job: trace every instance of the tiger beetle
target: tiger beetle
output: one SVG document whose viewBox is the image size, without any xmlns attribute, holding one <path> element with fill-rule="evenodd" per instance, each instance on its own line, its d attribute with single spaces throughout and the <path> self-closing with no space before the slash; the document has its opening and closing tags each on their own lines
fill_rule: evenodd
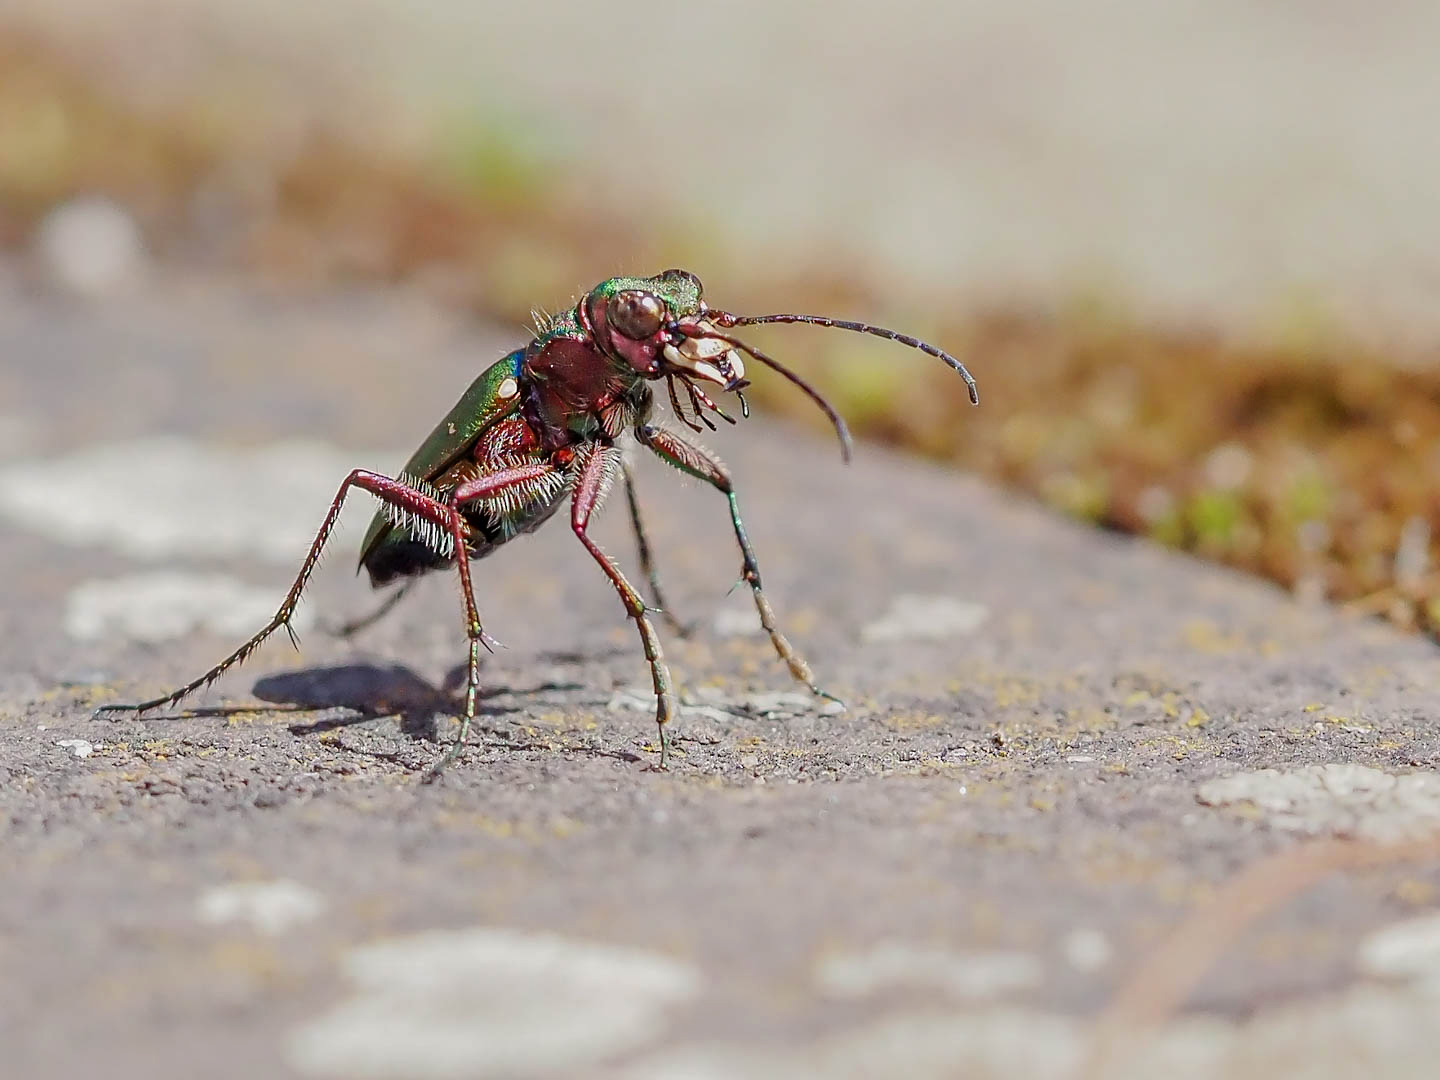
<svg viewBox="0 0 1440 1080">
<path fill-rule="evenodd" d="M 598 284 L 569 311 L 537 321 L 535 338 L 484 370 L 394 478 L 358 468 L 345 477 L 287 595 L 269 623 L 202 676 L 164 696 L 140 703 L 103 705 L 95 714 L 142 713 L 177 704 L 249 657 L 281 627 L 295 639 L 290 621 L 352 487 L 368 491 L 382 503 L 362 543 L 359 563 L 376 589 L 401 579 L 405 582 L 372 616 L 347 628 L 350 632 L 388 612 L 420 574 L 453 567 L 458 575 L 468 641 L 468 666 L 464 710 L 456 740 L 430 771 L 435 776 L 462 753 L 476 710 L 481 650 L 495 644 L 484 631 L 473 593 L 469 563 L 546 522 L 569 496 L 571 528 L 612 584 L 638 630 L 656 694 L 661 769 L 668 763 L 667 725 L 676 713 L 675 695 L 651 614 L 666 611 L 644 532 L 631 473 L 619 445 L 627 433 L 665 462 L 723 492 L 742 557 L 742 578 L 750 586 L 762 626 L 793 677 L 824 698 L 809 666 L 778 628 L 742 519 L 730 473 L 718 459 L 694 442 L 654 422 L 655 385 L 663 380 L 675 417 L 693 431 L 717 430 L 711 415 L 736 423 L 704 387 L 735 394 L 741 415 L 748 418 L 744 356 L 773 369 L 808 395 L 832 422 L 848 463 L 852 441 L 844 420 L 810 382 L 727 331 L 768 323 L 802 323 L 874 335 L 923 351 L 952 367 L 966 383 L 972 403 L 979 404 L 976 383 L 959 359 L 919 339 L 870 324 L 799 314 L 740 316 L 708 307 L 696 275 L 673 268 L 651 278 L 615 277 Z M 589 525 L 618 472 L 623 477 L 641 565 L 657 606 L 651 608 L 589 534 Z"/>
</svg>

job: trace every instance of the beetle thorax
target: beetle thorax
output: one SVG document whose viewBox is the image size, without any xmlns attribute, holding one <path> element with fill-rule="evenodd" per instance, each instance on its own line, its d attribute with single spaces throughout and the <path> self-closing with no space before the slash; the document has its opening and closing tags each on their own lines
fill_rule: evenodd
<svg viewBox="0 0 1440 1080">
<path fill-rule="evenodd" d="M 533 390 L 529 404 L 550 443 L 561 445 L 602 434 L 614 437 L 631 425 L 650 396 L 643 375 L 605 355 L 591 340 L 558 336 L 544 343 L 526 362 L 525 369 Z"/>
</svg>

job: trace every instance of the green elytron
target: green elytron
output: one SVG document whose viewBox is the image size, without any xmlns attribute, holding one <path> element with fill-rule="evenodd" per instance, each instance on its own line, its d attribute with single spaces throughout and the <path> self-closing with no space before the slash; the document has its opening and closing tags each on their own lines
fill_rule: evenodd
<svg viewBox="0 0 1440 1080">
<path fill-rule="evenodd" d="M 469 562 L 547 521 L 568 497 L 572 530 L 612 583 L 636 627 L 650 668 L 657 704 L 661 768 L 669 761 L 666 727 L 677 711 L 674 693 L 650 607 L 588 534 L 590 521 L 617 474 L 624 475 L 643 568 L 663 608 L 620 442 L 627 434 L 668 463 L 725 493 L 742 559 L 742 571 L 771 642 L 794 678 L 824 697 L 808 665 L 785 637 L 763 592 L 758 565 L 745 531 L 730 475 L 724 466 L 700 445 L 654 422 L 654 384 L 664 380 L 675 417 L 693 430 L 714 426 L 711 415 L 735 422 L 706 392 L 706 384 L 735 395 L 746 416 L 744 354 L 782 374 L 811 397 L 832 421 L 848 461 L 851 441 L 843 420 L 811 385 L 764 353 L 726 332 L 747 324 L 800 322 L 871 334 L 917 348 L 944 361 L 966 381 L 972 402 L 979 403 L 975 381 L 957 359 L 923 341 L 879 327 L 809 315 L 738 316 L 707 307 L 698 277 L 674 268 L 651 278 L 620 277 L 606 280 L 541 328 L 534 340 L 484 370 L 395 478 L 357 469 L 345 478 L 285 599 L 267 626 L 199 678 L 162 697 L 138 704 L 102 706 L 98 714 L 149 711 L 177 703 L 241 663 L 290 620 L 352 487 L 367 490 L 382 503 L 363 542 L 360 563 L 375 587 L 451 566 L 457 571 L 469 645 L 465 703 L 458 737 L 434 768 L 437 772 L 461 753 L 476 710 L 481 648 L 489 646 L 473 595 Z M 402 589 L 377 614 L 392 606 Z"/>
</svg>

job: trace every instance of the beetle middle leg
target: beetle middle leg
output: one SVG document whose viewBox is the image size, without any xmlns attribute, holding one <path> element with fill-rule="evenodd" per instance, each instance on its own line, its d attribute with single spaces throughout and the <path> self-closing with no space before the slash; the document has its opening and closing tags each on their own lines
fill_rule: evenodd
<svg viewBox="0 0 1440 1080">
<path fill-rule="evenodd" d="M 675 716 L 677 709 L 669 673 L 658 636 L 648 616 L 648 609 L 643 599 L 613 562 L 587 533 L 592 513 L 603 499 L 619 450 L 613 447 L 601 445 L 590 451 L 580 468 L 572 494 L 572 529 L 612 582 L 630 617 L 636 621 L 645 655 L 650 665 L 657 704 L 656 718 L 660 743 L 660 767 L 665 768 L 668 763 L 667 723 Z"/>
<path fill-rule="evenodd" d="M 708 452 L 671 431 L 648 424 L 636 428 L 637 439 L 670 465 L 708 483 L 726 495 L 736 538 L 742 554 L 742 576 L 750 586 L 761 623 L 778 655 L 794 678 L 805 685 L 816 695 L 835 701 L 840 700 L 820 687 L 816 682 L 810 667 L 780 630 L 772 607 L 763 592 L 758 564 L 739 511 L 737 498 L 728 469 Z"/>
<path fill-rule="evenodd" d="M 327 626 L 329 633 L 342 639 L 350 639 L 378 622 L 391 612 L 412 589 L 418 579 L 411 578 L 399 586 L 372 611 L 342 623 Z"/>
</svg>

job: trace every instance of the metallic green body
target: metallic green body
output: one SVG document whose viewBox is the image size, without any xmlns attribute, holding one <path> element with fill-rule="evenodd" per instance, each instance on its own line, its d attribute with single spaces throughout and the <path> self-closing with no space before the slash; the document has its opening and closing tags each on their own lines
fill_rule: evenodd
<svg viewBox="0 0 1440 1080">
<path fill-rule="evenodd" d="M 523 410 L 527 387 L 536 386 L 543 397 L 547 377 L 542 359 L 548 347 L 565 339 L 591 345 L 591 334 L 578 304 L 548 320 L 528 346 L 517 349 L 482 372 L 404 466 L 402 475 L 410 481 L 432 482 L 475 446 L 476 441 L 498 422 Z M 580 301 L 602 304 L 617 294 L 631 290 L 650 291 L 662 299 L 675 316 L 692 316 L 702 308 L 700 282 L 684 271 L 667 271 L 654 277 L 615 277 L 601 283 Z M 374 516 L 361 545 L 360 564 L 361 569 L 385 547 L 410 543 L 410 534 L 392 524 L 382 511 Z M 578 440 L 592 439 L 599 419 L 589 410 L 567 410 L 562 423 Z M 627 372 L 628 380 L 638 385 L 644 381 L 639 374 Z M 515 392 L 506 396 L 500 392 L 509 379 Z"/>
<path fill-rule="evenodd" d="M 696 432 L 714 425 L 707 413 L 735 423 L 704 391 L 700 383 L 735 393 L 746 416 L 744 355 L 778 372 L 808 395 L 832 421 L 848 459 L 849 437 L 842 418 L 814 387 L 774 359 L 725 332 L 736 327 L 776 323 L 802 323 L 869 334 L 915 348 L 941 359 L 960 374 L 978 404 L 974 381 L 957 358 L 921 340 L 874 325 L 793 313 L 741 317 L 706 306 L 697 277 L 674 268 L 651 278 L 620 277 L 601 282 L 574 306 L 537 329 L 536 339 L 485 369 L 394 478 L 358 468 L 346 476 L 284 601 L 266 626 L 200 677 L 162 697 L 135 704 L 101 706 L 96 715 L 119 711 L 141 713 L 180 702 L 243 662 L 280 628 L 292 634 L 291 619 L 352 490 L 370 491 L 383 504 L 364 538 L 360 564 L 375 586 L 448 567 L 458 574 L 469 649 L 463 714 L 457 740 L 429 775 L 458 758 L 476 713 L 481 650 L 491 644 L 481 625 L 470 574 L 470 561 L 541 525 L 568 499 L 572 531 L 610 580 L 638 631 L 654 685 L 661 769 L 668 757 L 667 725 L 679 709 L 649 605 L 587 531 L 616 470 L 624 471 L 641 563 L 660 596 L 619 440 L 628 435 L 670 464 L 725 494 L 742 560 L 742 576 L 752 592 L 761 625 L 793 676 L 817 695 L 828 697 L 780 629 L 761 585 L 759 566 L 745 530 L 729 471 L 704 448 L 649 421 L 655 404 L 652 384 L 664 381 L 675 417 Z"/>
<path fill-rule="evenodd" d="M 409 478 L 428 481 L 440 474 L 468 450 L 481 435 L 496 423 L 520 410 L 523 395 L 519 392 L 522 369 L 527 350 L 522 347 L 509 354 L 482 372 L 406 463 L 402 473 Z M 408 534 L 392 525 L 381 511 L 376 513 L 361 544 L 360 565 L 385 544 L 408 539 Z M 507 378 L 515 384 L 515 393 L 503 398 L 499 392 Z"/>
<path fill-rule="evenodd" d="M 622 292 L 634 290 L 652 292 L 665 302 L 674 317 L 679 318 L 693 316 L 701 309 L 701 287 L 697 278 L 687 272 L 675 270 L 670 270 L 653 277 L 614 277 L 600 283 L 586 297 L 606 301 Z"/>
</svg>

